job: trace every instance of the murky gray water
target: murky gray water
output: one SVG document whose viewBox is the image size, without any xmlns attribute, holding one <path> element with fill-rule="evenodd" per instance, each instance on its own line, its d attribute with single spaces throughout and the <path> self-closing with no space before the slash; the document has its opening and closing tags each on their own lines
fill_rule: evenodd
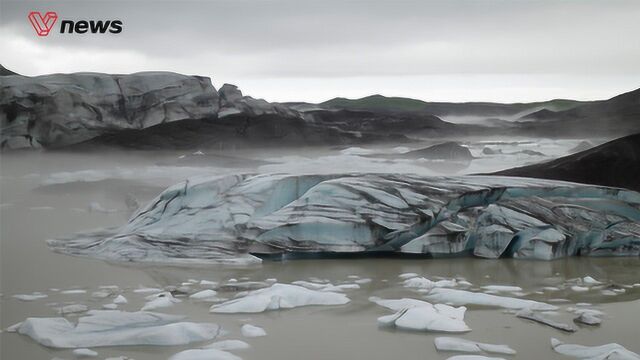
<svg viewBox="0 0 640 360">
<path fill-rule="evenodd" d="M 57 317 L 54 309 L 46 304 L 57 302 L 76 302 L 97 309 L 109 301 L 94 299 L 89 295 L 101 285 L 118 285 L 130 301 L 119 309 L 131 311 L 139 310 L 144 302 L 144 295 L 132 293 L 132 289 L 142 286 L 157 287 L 181 284 L 189 279 L 225 281 L 231 278 L 257 280 L 275 278 L 284 283 L 312 278 L 326 279 L 334 283 L 346 282 L 353 275 L 373 280 L 359 289 L 344 291 L 352 301 L 344 306 L 307 307 L 259 314 L 220 315 L 208 313 L 209 304 L 186 300 L 160 312 L 186 315 L 191 321 L 216 322 L 230 332 L 224 339 L 242 339 L 251 345 L 251 349 L 234 352 L 244 359 L 445 359 L 455 353 L 437 353 L 432 339 L 443 334 L 406 332 L 378 328 L 376 318 L 391 312 L 368 301 L 369 296 L 420 298 L 420 294 L 400 286 L 398 274 L 414 272 L 432 279 L 464 277 L 476 287 L 492 284 L 517 285 L 524 288 L 524 297 L 536 300 L 567 299 L 555 319 L 572 324 L 573 315 L 565 310 L 581 301 L 607 313 L 600 327 L 580 327 L 576 333 L 569 334 L 518 318 L 499 309 L 489 309 L 470 306 L 465 318 L 472 331 L 458 336 L 478 341 L 507 344 L 518 351 L 517 359 L 565 359 L 551 350 L 550 338 L 555 337 L 568 342 L 589 345 L 617 342 L 635 352 L 640 352 L 637 329 L 640 322 L 640 287 L 631 286 L 640 282 L 640 258 L 575 258 L 550 262 L 470 259 L 338 259 L 271 262 L 248 268 L 211 267 L 205 268 L 140 267 L 111 264 L 89 259 L 70 257 L 49 252 L 45 239 L 68 235 L 77 231 L 122 224 L 128 216 L 123 198 L 130 192 L 143 203 L 166 186 L 191 173 L 188 169 L 182 174 L 173 169 L 163 170 L 153 165 L 157 160 L 138 155 L 126 156 L 74 156 L 55 154 L 3 154 L 0 163 L 0 299 L 0 324 L 3 329 L 28 317 Z M 30 359 L 73 358 L 71 351 L 50 349 L 39 345 L 27 337 L 3 331 L 0 335 L 0 359 Z M 124 355 L 138 360 L 167 358 L 178 351 L 203 344 L 187 346 L 155 347 L 146 346 L 95 348 L 101 358 Z M 542 287 L 563 284 L 569 279 L 590 276 L 625 289 L 625 294 L 605 296 L 599 291 L 577 292 L 570 290 L 537 293 Z M 101 181 L 95 173 L 81 175 L 99 181 L 52 184 L 51 173 L 101 168 L 109 173 Z M 259 325 L 267 331 L 267 337 L 243 339 L 238 329 L 245 323 Z M 48 298 L 30 302 L 17 301 L 12 295 L 34 292 L 46 292 Z M 90 202 L 98 202 L 104 208 L 118 211 L 111 213 L 87 211 Z M 51 289 L 87 289 L 87 294 L 65 295 Z M 223 168 L 206 170 L 214 173 L 237 171 Z"/>
</svg>

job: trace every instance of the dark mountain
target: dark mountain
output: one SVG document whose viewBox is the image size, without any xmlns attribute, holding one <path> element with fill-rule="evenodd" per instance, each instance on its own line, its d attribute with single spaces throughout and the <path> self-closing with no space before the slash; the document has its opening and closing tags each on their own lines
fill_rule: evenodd
<svg viewBox="0 0 640 360">
<path fill-rule="evenodd" d="M 521 130 L 539 135 L 555 135 L 570 134 L 575 136 L 599 134 L 597 135 L 624 135 L 640 131 L 640 88 L 606 100 L 583 104 L 567 110 L 561 111 L 541 110 L 522 117 L 518 123 Z"/>
<path fill-rule="evenodd" d="M 1 64 L 0 65 L 0 76 L 16 75 L 20 75 L 12 71 L 7 69 Z"/>
<path fill-rule="evenodd" d="M 640 133 L 611 141 L 591 149 L 548 162 L 510 169 L 494 173 L 496 175 L 502 175 L 551 179 L 624 188 L 640 191 Z"/>
</svg>

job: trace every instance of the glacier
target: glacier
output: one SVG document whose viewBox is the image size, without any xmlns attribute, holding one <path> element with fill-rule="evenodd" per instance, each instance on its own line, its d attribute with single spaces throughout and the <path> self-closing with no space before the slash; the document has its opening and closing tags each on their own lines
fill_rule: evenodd
<svg viewBox="0 0 640 360">
<path fill-rule="evenodd" d="M 89 256 L 111 261 L 174 263 L 180 264 L 203 263 L 248 264 L 259 263 L 261 257 L 290 258 L 313 255 L 390 253 L 430 257 L 466 256 L 549 260 L 570 256 L 638 256 L 640 252 L 640 194 L 629 190 L 549 180 L 487 176 L 434 177 L 406 174 L 326 174 L 322 175 L 242 174 L 238 175 L 195 177 L 172 186 L 134 213 L 128 222 L 119 228 L 105 229 L 47 241 L 52 250 L 72 255 Z"/>
</svg>

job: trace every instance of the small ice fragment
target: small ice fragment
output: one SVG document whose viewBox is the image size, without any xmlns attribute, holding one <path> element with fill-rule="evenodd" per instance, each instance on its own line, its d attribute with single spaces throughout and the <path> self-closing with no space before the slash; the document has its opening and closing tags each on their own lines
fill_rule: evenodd
<svg viewBox="0 0 640 360">
<path fill-rule="evenodd" d="M 602 323 L 602 319 L 591 313 L 590 313 L 584 312 L 586 313 L 581 313 L 578 317 L 574 319 L 575 322 L 591 326 L 596 326 L 601 324 Z"/>
<path fill-rule="evenodd" d="M 197 300 L 206 300 L 212 298 L 216 298 L 217 294 L 217 291 L 209 289 L 205 290 L 203 290 L 190 295 L 189 298 Z"/>
<path fill-rule="evenodd" d="M 149 300 L 141 309 L 141 311 L 146 311 L 173 306 L 173 304 L 182 302 L 181 300 L 174 298 L 170 292 L 161 292 L 163 293 L 156 294 L 146 297 L 147 300 Z"/>
<path fill-rule="evenodd" d="M 222 341 L 218 341 L 204 347 L 206 349 L 216 349 L 224 351 L 241 350 L 250 348 L 249 344 L 243 341 L 239 340 L 224 340 Z"/>
<path fill-rule="evenodd" d="M 113 301 L 114 304 L 124 304 L 128 303 L 128 300 L 122 295 L 118 295 Z"/>
<path fill-rule="evenodd" d="M 109 304 L 104 304 L 101 306 L 105 309 L 110 310 L 114 310 L 118 308 L 118 305 L 114 303 L 107 303 Z"/>
<path fill-rule="evenodd" d="M 422 277 L 412 277 L 414 278 L 409 278 L 404 281 L 403 282 L 403 286 L 409 288 L 430 289 L 434 287 L 435 287 L 435 283 L 432 281 L 426 278 Z"/>
<path fill-rule="evenodd" d="M 58 313 L 62 315 L 66 314 L 75 313 L 85 312 L 88 311 L 88 307 L 86 305 L 80 304 L 73 304 L 69 305 L 63 306 L 58 309 Z"/>
<path fill-rule="evenodd" d="M 598 285 L 603 283 L 599 281 L 590 276 L 585 276 L 587 277 L 582 278 L 582 283 L 586 285 Z"/>
<path fill-rule="evenodd" d="M 168 359 L 171 360 L 242 360 L 241 358 L 235 355 L 228 352 L 216 349 L 189 349 L 175 354 Z"/>
<path fill-rule="evenodd" d="M 490 291 L 501 292 L 520 292 L 524 289 L 518 286 L 497 285 L 488 285 L 486 286 L 482 286 L 482 290 L 483 289 Z"/>
<path fill-rule="evenodd" d="M 84 348 L 77 348 L 79 349 L 75 349 L 72 351 L 73 355 L 79 358 L 93 357 L 97 357 L 98 353 L 97 352 L 90 349 Z"/>
<path fill-rule="evenodd" d="M 522 318 L 534 321 L 563 331 L 570 332 L 574 332 L 577 330 L 573 326 L 555 321 L 544 317 L 538 313 L 533 311 L 529 309 L 524 309 L 516 313 L 516 316 Z"/>
<path fill-rule="evenodd" d="M 135 293 L 142 293 L 140 294 L 149 293 L 158 293 L 163 291 L 162 289 L 156 288 L 152 288 L 143 287 L 132 290 Z"/>
<path fill-rule="evenodd" d="M 448 358 L 445 360 L 505 360 L 504 358 L 486 357 L 487 356 L 477 355 L 457 355 Z"/>
<path fill-rule="evenodd" d="M 22 324 L 22 322 L 20 322 L 6 328 L 5 331 L 11 333 L 17 332 L 20 327 Z"/>
<path fill-rule="evenodd" d="M 402 279 L 407 279 L 420 276 L 416 273 L 402 273 L 404 274 L 400 274 L 398 277 Z"/>
<path fill-rule="evenodd" d="M 476 342 L 466 339 L 447 337 L 437 337 L 435 340 L 435 346 L 438 351 L 454 351 L 463 352 L 480 353 L 483 351 L 487 352 L 511 355 L 515 355 L 516 351 L 506 345 L 499 345 Z"/>
<path fill-rule="evenodd" d="M 354 283 L 362 285 L 367 284 L 372 282 L 372 279 L 368 278 L 361 278 L 363 279 L 358 279 L 354 281 Z"/>
<path fill-rule="evenodd" d="M 267 334 L 265 330 L 263 328 L 249 324 L 244 324 L 241 328 L 241 334 L 246 337 L 259 337 L 266 336 Z"/>
<path fill-rule="evenodd" d="M 24 301 L 34 301 L 39 299 L 46 298 L 49 296 L 47 295 L 39 292 L 35 292 L 31 294 L 21 294 L 13 295 L 13 297 L 19 300 Z"/>
<path fill-rule="evenodd" d="M 577 292 L 586 292 L 590 290 L 588 289 L 590 288 L 581 286 L 575 285 L 573 286 L 571 286 L 571 290 Z"/>
<path fill-rule="evenodd" d="M 88 291 L 81 289 L 72 289 L 68 290 L 64 290 L 60 292 L 62 294 L 69 295 L 84 294 Z"/>
<path fill-rule="evenodd" d="M 204 287 L 216 287 L 218 284 L 218 282 L 206 280 L 201 280 L 199 284 Z"/>
</svg>

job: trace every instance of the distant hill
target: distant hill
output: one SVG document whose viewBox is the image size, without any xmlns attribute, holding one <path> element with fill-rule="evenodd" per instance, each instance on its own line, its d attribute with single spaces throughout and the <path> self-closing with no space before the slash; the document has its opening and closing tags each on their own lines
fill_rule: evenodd
<svg viewBox="0 0 640 360">
<path fill-rule="evenodd" d="M 502 103 L 480 102 L 453 103 L 443 102 L 427 102 L 411 98 L 397 97 L 386 97 L 382 95 L 372 95 L 358 99 L 335 98 L 316 105 L 324 108 L 362 110 L 410 111 L 415 112 L 424 112 L 438 116 L 463 116 L 468 115 L 490 117 L 509 117 L 517 115 L 521 116 L 533 112 L 545 109 L 555 111 L 567 110 L 586 103 L 574 100 L 558 99 L 541 102 L 504 104 Z"/>
<path fill-rule="evenodd" d="M 543 163 L 510 169 L 494 173 L 496 175 L 502 175 L 560 180 L 591 184 L 625 188 L 633 190 L 640 191 L 640 133 L 611 141 L 591 149 Z"/>
</svg>

